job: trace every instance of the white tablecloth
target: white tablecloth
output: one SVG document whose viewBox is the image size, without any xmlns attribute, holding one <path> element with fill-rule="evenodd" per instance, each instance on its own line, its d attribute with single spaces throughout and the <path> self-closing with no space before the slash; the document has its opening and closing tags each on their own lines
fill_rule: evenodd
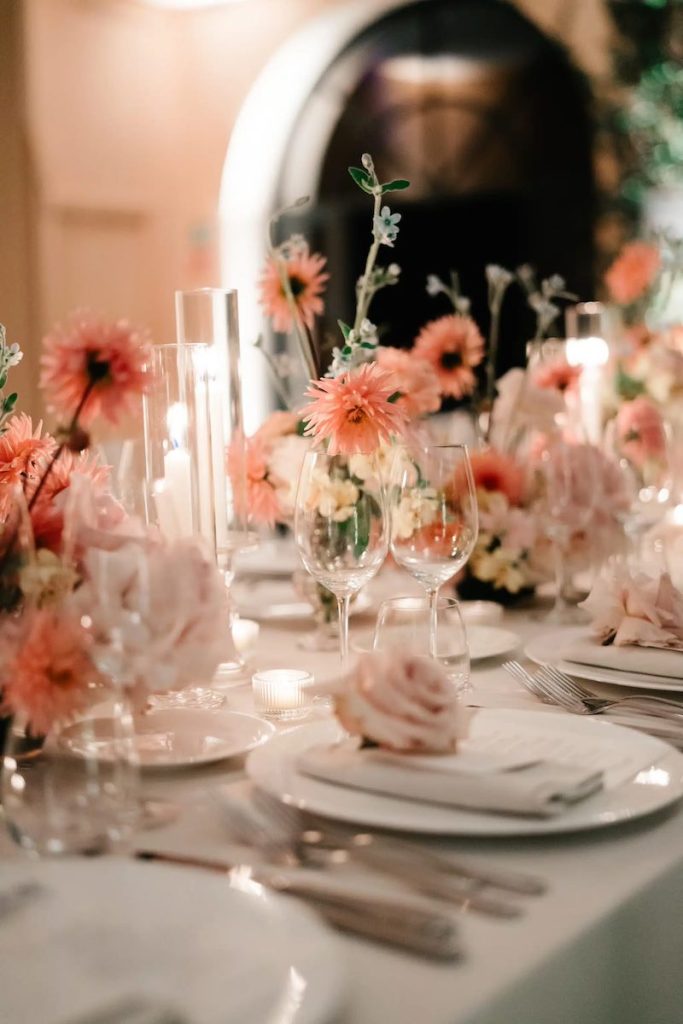
<svg viewBox="0 0 683 1024">
<path fill-rule="evenodd" d="M 527 913 L 520 920 L 502 921 L 461 914 L 465 959 L 458 964 L 440 965 L 359 940 L 341 939 L 349 980 L 348 1000 L 339 1024 L 601 1024 L 680 1024 L 683 1017 L 683 814 L 678 808 L 626 826 L 573 836 L 511 841 L 431 840 L 442 851 L 465 852 L 499 865 L 538 873 L 550 883 L 547 895 L 527 901 Z M 168 797 L 182 804 L 182 814 L 170 825 L 145 833 L 142 841 L 147 849 L 226 858 L 227 838 L 210 791 L 218 784 L 229 784 L 238 793 L 249 789 L 240 763 L 227 762 L 207 768 L 146 776 L 147 794 Z M 305 652 L 296 646 L 309 625 L 263 626 L 255 665 L 259 667 L 303 666 L 326 678 L 335 673 L 336 655 Z M 489 707 L 540 707 L 494 661 L 473 666 L 474 702 Z M 542 627 L 526 612 L 507 613 L 504 624 L 528 640 Z M 250 688 L 246 685 L 228 691 L 228 706 L 243 711 L 251 706 Z M 5 837 L 0 842 L 0 856 L 17 857 L 16 849 Z M 409 590 L 394 579 L 388 584 L 395 594 Z M 355 628 L 368 628 L 367 619 Z"/>
</svg>

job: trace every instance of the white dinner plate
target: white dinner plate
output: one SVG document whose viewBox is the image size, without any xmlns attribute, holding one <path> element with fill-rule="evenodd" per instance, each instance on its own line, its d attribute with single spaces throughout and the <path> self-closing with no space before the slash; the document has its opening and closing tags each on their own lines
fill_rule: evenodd
<svg viewBox="0 0 683 1024">
<path fill-rule="evenodd" d="M 520 643 L 520 637 L 513 632 L 495 627 L 475 625 L 467 625 L 467 635 L 470 652 L 470 661 L 476 661 L 501 656 L 515 651 Z M 351 638 L 351 648 L 360 654 L 373 650 L 373 631 L 366 631 Z"/>
<path fill-rule="evenodd" d="M 583 766 L 603 769 L 606 788 L 556 817 L 546 819 L 470 811 L 396 798 L 326 783 L 299 773 L 295 768 L 297 756 L 312 746 L 335 742 L 346 734 L 334 720 L 312 723 L 276 735 L 268 744 L 250 753 L 246 765 L 247 774 L 257 786 L 285 802 L 327 817 L 372 827 L 444 835 L 488 837 L 538 835 L 569 832 L 604 827 L 649 814 L 679 799 L 683 794 L 683 755 L 659 739 L 602 720 L 540 711 L 482 709 L 473 714 L 468 748 L 488 752 L 523 748 L 541 757 L 578 760 Z"/>
<path fill-rule="evenodd" d="M 326 1024 L 339 1005 L 343 988 L 336 940 L 305 907 L 255 888 L 253 892 L 242 891 L 226 877 L 190 869 L 105 858 L 89 861 L 82 858 L 71 861 L 3 865 L 0 893 L 9 893 L 16 884 L 36 883 L 41 889 L 4 919 L 0 931 L 1 1020 L 17 1024 L 84 1024 L 130 999 L 172 1006 L 182 1019 L 193 1024 L 258 1024 L 286 1020 L 296 1024 Z"/>
<path fill-rule="evenodd" d="M 539 664 L 549 664 L 574 677 L 590 681 L 646 690 L 662 690 L 683 693 L 683 680 L 674 680 L 673 678 L 623 672 L 597 666 L 592 666 L 563 660 L 560 656 L 560 652 L 568 647 L 572 640 L 586 635 L 585 627 L 578 627 L 571 630 L 566 629 L 542 634 L 533 639 L 525 648 L 525 655 L 531 660 Z"/>
<path fill-rule="evenodd" d="M 155 709 L 136 722 L 136 745 L 141 768 L 173 768 L 205 764 L 245 754 L 270 738 L 275 730 L 273 724 L 253 715 L 231 711 L 214 711 L 189 708 Z M 83 757 L 86 747 L 91 752 L 94 742 L 97 756 L 103 760 L 112 760 L 111 718 L 94 719 L 94 741 L 89 733 L 85 734 L 80 723 L 76 722 L 61 734 L 60 741 L 70 753 Z"/>
<path fill-rule="evenodd" d="M 300 596 L 295 589 L 290 579 L 266 579 L 262 580 L 241 580 L 232 588 L 232 594 L 240 615 L 261 621 L 296 620 L 311 618 L 313 611 L 311 604 Z M 351 602 L 350 615 L 366 613 L 372 606 L 372 599 L 369 593 L 364 590 Z"/>
</svg>

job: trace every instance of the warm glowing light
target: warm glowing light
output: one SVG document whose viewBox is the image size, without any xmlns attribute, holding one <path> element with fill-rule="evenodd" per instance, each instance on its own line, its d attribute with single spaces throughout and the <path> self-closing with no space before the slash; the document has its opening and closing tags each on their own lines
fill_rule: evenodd
<svg viewBox="0 0 683 1024">
<path fill-rule="evenodd" d="M 605 366 L 609 359 L 609 348 L 606 341 L 599 336 L 580 338 L 568 338 L 566 345 L 566 355 L 568 363 L 572 366 L 591 367 Z"/>
<path fill-rule="evenodd" d="M 178 402 L 172 404 L 169 408 L 167 414 L 167 425 L 172 447 L 177 448 L 185 447 L 188 423 L 188 414 L 186 404 Z"/>
<path fill-rule="evenodd" d="M 675 506 L 672 512 L 672 520 L 675 525 L 679 526 L 683 526 L 683 503 Z"/>
</svg>

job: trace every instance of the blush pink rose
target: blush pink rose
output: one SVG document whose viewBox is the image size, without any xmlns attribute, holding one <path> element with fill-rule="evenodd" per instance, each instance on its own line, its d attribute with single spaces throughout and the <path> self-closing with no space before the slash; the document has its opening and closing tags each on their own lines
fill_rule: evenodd
<svg viewBox="0 0 683 1024">
<path fill-rule="evenodd" d="M 605 281 L 613 300 L 622 305 L 629 305 L 642 297 L 653 282 L 661 266 L 661 258 L 659 250 L 655 245 L 641 241 L 635 241 L 626 244 L 605 275 Z"/>
<path fill-rule="evenodd" d="M 651 460 L 661 459 L 666 450 L 666 438 L 663 420 L 656 406 L 646 397 L 640 396 L 634 400 L 624 403 L 617 414 L 616 423 L 617 438 L 623 452 L 635 465 L 640 466 Z"/>
</svg>

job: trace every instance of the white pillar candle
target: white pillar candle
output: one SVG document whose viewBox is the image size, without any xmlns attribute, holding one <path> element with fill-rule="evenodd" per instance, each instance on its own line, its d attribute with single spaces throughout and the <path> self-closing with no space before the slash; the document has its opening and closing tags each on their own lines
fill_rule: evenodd
<svg viewBox="0 0 683 1024">
<path fill-rule="evenodd" d="M 210 428 L 206 379 L 199 378 L 195 391 L 195 416 L 196 444 L 200 533 L 213 551 L 215 549 L 216 537 L 214 526 L 214 508 L 215 500 L 212 479 L 212 442 Z"/>
<path fill-rule="evenodd" d="M 568 338 L 566 351 L 568 364 L 581 367 L 581 375 L 579 383 L 579 391 L 582 419 L 587 441 L 596 445 L 602 441 L 603 390 L 605 366 L 609 358 L 609 347 L 602 337 L 594 337 Z"/>
<path fill-rule="evenodd" d="M 164 457 L 164 477 L 165 489 L 172 503 L 178 536 L 184 537 L 193 535 L 191 462 L 190 453 L 185 449 L 187 425 L 187 410 L 185 404 L 175 403 L 168 408 L 167 423 L 171 447 Z"/>
<path fill-rule="evenodd" d="M 216 547 L 219 552 L 226 552 L 229 546 L 226 467 L 225 438 L 221 390 L 218 380 L 212 378 L 209 384 L 209 410 L 211 430 L 211 448 L 212 468 L 215 502 Z"/>
</svg>

